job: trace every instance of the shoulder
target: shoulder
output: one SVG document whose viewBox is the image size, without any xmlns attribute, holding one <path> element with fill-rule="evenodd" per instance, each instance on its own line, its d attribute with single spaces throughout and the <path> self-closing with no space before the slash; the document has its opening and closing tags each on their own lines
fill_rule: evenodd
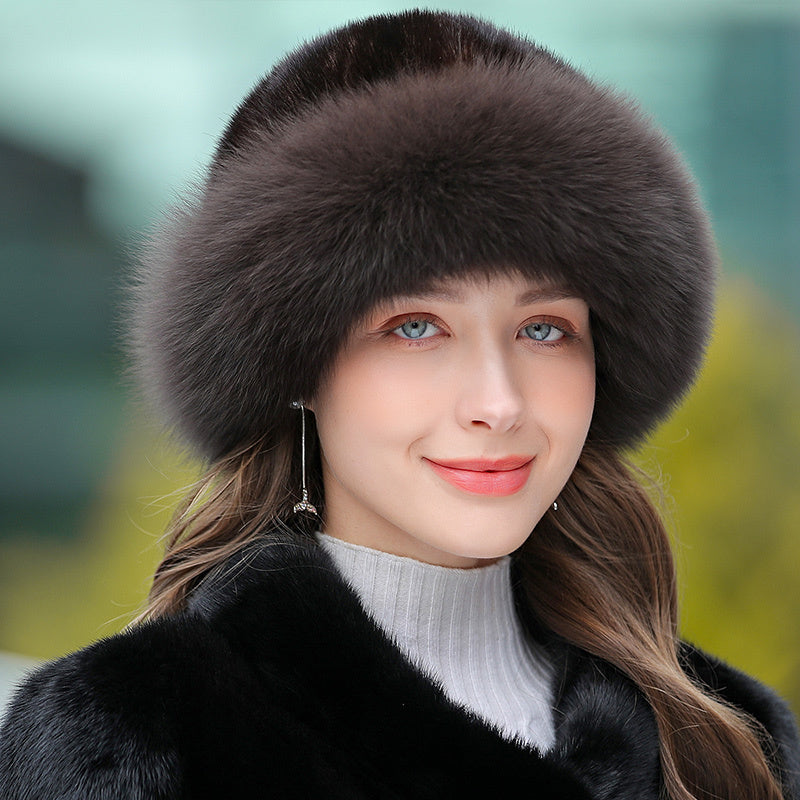
<svg viewBox="0 0 800 800">
<path fill-rule="evenodd" d="M 767 743 L 765 748 L 769 755 L 775 755 L 790 798 L 800 797 L 800 737 L 796 720 L 788 704 L 771 689 L 759 681 L 719 659 L 688 643 L 683 643 L 680 652 L 681 661 L 686 672 L 706 689 L 731 705 L 749 714 L 765 729 L 774 744 Z"/>
<path fill-rule="evenodd" d="M 105 640 L 42 667 L 23 683 L 9 706 L 0 731 L 0 796 L 9 800 L 25 798 L 98 798 L 143 797 L 166 799 L 178 796 L 181 777 L 178 722 L 192 684 L 200 677 L 196 664 L 223 660 L 224 644 L 205 626 L 189 617 L 150 623 Z"/>
<path fill-rule="evenodd" d="M 354 646 L 344 648 L 347 663 L 333 681 L 344 687 L 352 677 L 352 659 L 367 658 L 374 650 L 374 638 L 363 643 L 362 629 L 369 626 L 354 596 L 337 577 L 325 556 L 301 538 L 276 536 L 242 550 L 214 571 L 192 596 L 187 611 L 138 626 L 51 663 L 32 674 L 16 692 L 0 728 L 0 796 L 5 800 L 40 798 L 103 800 L 120 797 L 165 800 L 186 796 L 243 796 L 256 786 L 292 787 L 311 779 L 297 770 L 303 755 L 319 750 L 319 739 L 308 719 L 315 719 L 316 697 L 327 697 L 327 681 L 319 687 L 319 664 L 329 662 L 346 635 Z"/>
</svg>

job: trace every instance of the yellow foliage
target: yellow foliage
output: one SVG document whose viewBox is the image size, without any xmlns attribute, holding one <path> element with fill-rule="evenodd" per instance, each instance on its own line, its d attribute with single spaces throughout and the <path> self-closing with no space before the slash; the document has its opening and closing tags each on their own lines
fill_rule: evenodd
<svg viewBox="0 0 800 800">
<path fill-rule="evenodd" d="M 140 608 L 148 592 L 152 574 L 161 554 L 160 540 L 184 487 L 196 478 L 197 468 L 185 461 L 174 448 L 155 436 L 143 422 L 132 417 L 122 439 L 122 446 L 86 517 L 83 534 L 77 541 L 12 539 L 2 542 L 0 564 L 0 648 L 40 658 L 56 657 L 123 628 Z"/>
<path fill-rule="evenodd" d="M 744 283 L 725 286 L 706 366 L 691 396 L 639 454 L 644 467 L 654 461 L 659 464 L 669 497 L 682 590 L 682 632 L 686 637 L 774 686 L 800 710 L 800 475 L 800 332 L 777 307 Z"/>
</svg>

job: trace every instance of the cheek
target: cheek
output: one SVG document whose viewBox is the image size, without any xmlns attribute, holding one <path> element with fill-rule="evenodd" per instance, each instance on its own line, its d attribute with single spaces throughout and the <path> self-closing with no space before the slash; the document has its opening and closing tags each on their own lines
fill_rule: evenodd
<svg viewBox="0 0 800 800">
<path fill-rule="evenodd" d="M 351 356 L 340 363 L 334 372 L 335 378 L 319 392 L 314 404 L 318 432 L 324 455 L 332 467 L 334 459 L 342 466 L 344 461 L 364 463 L 363 455 L 389 445 L 406 447 L 425 431 L 432 407 L 431 392 L 426 389 L 426 379 L 419 367 L 413 367 L 411 358 L 399 366 L 390 356 L 383 358 L 360 358 Z"/>
<path fill-rule="evenodd" d="M 548 429 L 552 444 L 558 444 L 570 450 L 581 450 L 590 425 L 595 402 L 595 370 L 593 358 L 584 357 L 579 359 L 554 363 L 548 374 L 538 381 L 532 406 L 542 425 Z"/>
<path fill-rule="evenodd" d="M 338 372 L 328 400 L 339 417 L 357 417 L 362 424 L 377 427 L 385 427 L 403 415 L 402 411 L 414 405 L 424 393 L 419 391 L 419 384 L 407 370 L 400 370 L 393 366 L 390 359 L 366 359 L 353 361 Z"/>
</svg>

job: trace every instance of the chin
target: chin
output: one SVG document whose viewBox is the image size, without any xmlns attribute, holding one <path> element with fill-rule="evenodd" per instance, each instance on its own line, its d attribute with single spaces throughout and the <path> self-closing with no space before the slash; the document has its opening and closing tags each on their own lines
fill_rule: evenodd
<svg viewBox="0 0 800 800">
<path fill-rule="evenodd" d="M 431 542 L 432 546 L 456 557 L 467 559 L 496 560 L 514 552 L 522 546 L 531 534 L 538 519 L 529 526 L 510 530 L 495 519 L 491 524 L 466 534 L 463 529 L 454 533 L 452 537 L 435 544 Z"/>
</svg>

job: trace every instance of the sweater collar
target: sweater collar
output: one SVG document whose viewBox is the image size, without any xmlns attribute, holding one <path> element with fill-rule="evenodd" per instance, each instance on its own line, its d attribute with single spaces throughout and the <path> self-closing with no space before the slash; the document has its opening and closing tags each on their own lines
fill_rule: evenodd
<svg viewBox="0 0 800 800">
<path fill-rule="evenodd" d="M 490 565 L 468 569 L 463 569 L 440 566 L 350 543 L 318 532 L 317 540 L 331 558 L 344 579 L 356 592 L 370 615 L 378 624 L 412 649 L 424 645 L 432 636 L 439 639 L 453 631 L 471 632 L 484 638 L 486 629 L 492 630 L 495 637 L 487 646 L 500 646 L 502 638 L 521 636 L 521 627 L 516 615 L 510 577 L 510 557 L 505 557 Z"/>
<path fill-rule="evenodd" d="M 474 712 L 510 738 L 518 738 L 546 752 L 554 743 L 552 704 L 552 667 L 542 647 L 534 647 L 516 612 L 510 573 L 511 558 L 507 556 L 489 565 L 466 569 L 440 566 L 370 548 L 319 533 L 316 538 L 348 584 L 354 589 L 368 614 L 391 638 L 408 659 L 440 686 L 450 699 Z"/>
</svg>

